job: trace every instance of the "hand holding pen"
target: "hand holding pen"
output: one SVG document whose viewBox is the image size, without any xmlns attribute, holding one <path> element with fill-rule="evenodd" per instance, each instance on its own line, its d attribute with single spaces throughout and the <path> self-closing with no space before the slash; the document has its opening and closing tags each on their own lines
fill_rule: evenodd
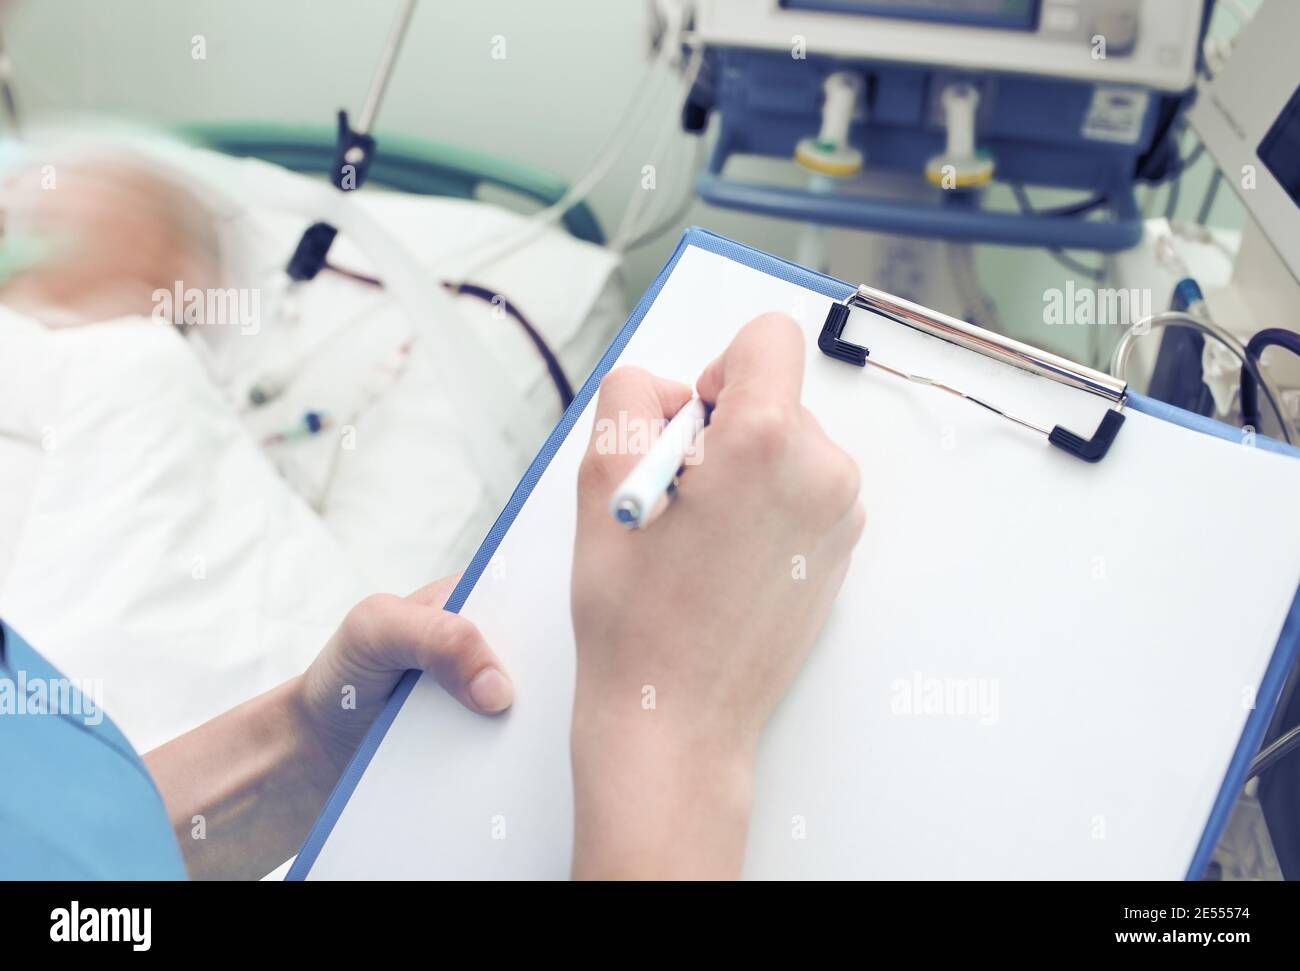
<svg viewBox="0 0 1300 971">
<path fill-rule="evenodd" d="M 754 754 L 763 727 L 812 646 L 838 591 L 864 524 L 857 466 L 800 403 L 806 337 L 789 317 L 771 313 L 749 323 L 697 381 L 698 399 L 687 386 L 629 368 L 615 370 L 602 382 L 596 421 L 663 423 L 697 401 L 713 405 L 706 427 L 680 439 L 665 432 L 646 455 L 602 448 L 595 433 L 580 469 L 572 606 L 577 649 L 577 681 L 572 737 L 576 816 L 574 875 L 721 876 L 738 874 L 743 855 Z M 645 529 L 628 530 L 611 512 L 611 499 L 654 496 L 653 484 L 676 475 L 675 499 Z M 690 442 L 701 461 L 682 467 L 676 456 Z M 642 461 L 645 478 L 622 489 Z M 629 807 L 628 792 L 654 794 Z M 686 816 L 695 821 L 685 836 L 677 823 Z"/>
</svg>

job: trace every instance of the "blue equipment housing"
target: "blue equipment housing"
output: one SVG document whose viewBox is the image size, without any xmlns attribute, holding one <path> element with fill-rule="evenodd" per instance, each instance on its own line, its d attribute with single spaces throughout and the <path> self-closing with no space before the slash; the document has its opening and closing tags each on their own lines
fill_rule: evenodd
<svg viewBox="0 0 1300 971">
<path fill-rule="evenodd" d="M 1135 246 L 1142 238 L 1142 216 L 1135 197 L 1136 183 L 1166 180 L 1182 168 L 1173 132 L 1192 92 L 1172 94 L 1106 85 L 1104 97 L 1133 99 L 1130 110 L 1141 113 L 1140 127 L 1112 141 L 1085 134 L 1100 86 L 1090 82 L 1001 74 L 965 74 L 942 69 L 811 55 L 795 62 L 788 51 L 709 47 L 683 113 L 684 129 L 702 134 L 713 111 L 719 113 L 719 138 L 696 187 L 701 198 L 714 205 L 778 217 L 886 233 L 1008 245 L 1119 251 Z M 736 154 L 791 158 L 798 142 L 818 129 L 825 76 L 845 69 L 864 77 L 864 103 L 850 129 L 850 142 L 866 156 L 867 168 L 922 174 L 927 160 L 944 150 L 947 135 L 939 99 L 943 90 L 954 81 L 967 81 L 979 89 L 978 143 L 996 158 L 998 182 L 1093 192 L 1086 204 L 1033 213 L 982 209 L 979 191 L 934 191 L 934 204 L 845 193 L 834 194 L 739 180 L 726 175 L 727 162 Z"/>
</svg>

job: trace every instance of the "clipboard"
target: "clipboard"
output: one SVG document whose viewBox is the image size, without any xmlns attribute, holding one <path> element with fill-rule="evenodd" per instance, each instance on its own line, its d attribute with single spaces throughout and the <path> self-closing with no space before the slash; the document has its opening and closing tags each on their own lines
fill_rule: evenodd
<svg viewBox="0 0 1300 971">
<path fill-rule="evenodd" d="M 670 259 L 583 386 L 518 485 L 502 513 L 489 532 L 445 607 L 459 612 L 474 589 L 489 576 L 496 553 L 594 397 L 602 377 L 616 365 L 686 254 L 694 249 L 795 286 L 821 300 L 833 300 L 816 339 L 821 352 L 854 374 L 834 381 L 865 380 L 850 365 L 862 364 L 845 331 L 849 309 L 863 305 L 891 323 L 909 323 L 897 318 L 915 314 L 916 308 L 865 287 L 856 287 L 697 228 L 686 231 Z M 1300 652 L 1300 598 L 1291 579 L 1285 603 L 1275 606 L 1281 619 L 1278 637 L 1255 684 L 1248 687 L 1254 694 L 1220 780 L 1214 786 L 1212 802 L 1204 815 L 1193 808 L 1179 810 L 1195 814 L 1198 836 L 1182 876 L 1197 879 L 1205 869 L 1246 777 L 1251 758 L 1263 742 L 1273 710 Z M 1048 376 L 1073 390 L 1089 391 L 1103 405 L 1103 417 L 1091 434 L 1076 422 L 1072 449 L 1085 452 L 1060 459 L 1082 470 L 1106 466 L 1108 446 L 1126 435 L 1121 421 L 1105 432 L 1105 415 L 1118 414 L 1121 409 L 1214 439 L 1240 443 L 1240 431 L 1132 393 L 1103 376 L 1049 355 L 1025 362 L 1026 347 L 958 322 L 962 337 L 975 344 L 987 341 L 996 352 L 987 356 L 997 359 L 1001 353 L 1021 357 L 1020 362 L 1008 362 L 1039 377 Z M 336 835 L 340 821 L 389 733 L 420 681 L 419 672 L 406 673 L 337 784 L 287 876 L 291 880 L 320 876 L 315 870 L 325 848 Z M 390 787 L 394 807 L 403 799 L 399 767 L 385 765 L 383 784 Z M 1300 451 L 1261 437 L 1256 450 L 1300 458 Z M 979 348 L 963 341 L 952 340 L 954 353 L 964 354 Z M 1106 447 L 1091 450 L 1085 446 L 1104 438 Z M 943 383 L 942 375 L 932 375 L 921 383 Z M 561 826 L 558 815 L 552 812 L 548 825 Z M 1010 435 L 1033 432 L 1032 428 L 1009 430 Z M 484 767 L 480 782 L 487 778 L 491 767 Z M 1287 529 L 1300 528 L 1300 523 L 1286 522 Z M 936 875 L 933 867 L 916 875 Z M 520 685 L 520 696 L 524 698 L 529 686 Z M 937 315 L 925 310 L 930 324 Z M 939 319 L 939 326 L 950 324 L 952 319 Z M 356 875 L 375 875 L 362 868 Z M 974 402 L 988 409 L 985 399 Z M 755 826 L 772 822 L 756 819 Z M 1097 846 L 1105 846 L 1103 835 Z M 756 836 L 751 828 L 751 845 Z"/>
</svg>

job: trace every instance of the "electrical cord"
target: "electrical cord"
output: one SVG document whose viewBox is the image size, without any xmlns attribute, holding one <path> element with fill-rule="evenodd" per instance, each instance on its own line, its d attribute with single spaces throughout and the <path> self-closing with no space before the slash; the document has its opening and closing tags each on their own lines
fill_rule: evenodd
<svg viewBox="0 0 1300 971">
<path fill-rule="evenodd" d="M 1293 752 L 1300 748 L 1300 724 L 1280 736 L 1258 753 L 1250 764 L 1247 778 L 1248 782 L 1267 771 Z"/>
<path fill-rule="evenodd" d="M 1068 206 L 1061 209 L 1040 211 L 1033 206 L 1025 186 L 1016 182 L 1011 187 L 1014 197 L 1023 213 L 1037 217 L 1067 216 L 1087 213 L 1105 204 L 1107 200 L 1105 196 L 1094 197 L 1073 206 Z M 1075 259 L 1059 248 L 1050 248 L 1047 252 L 1057 262 L 1074 273 L 1079 274 L 1095 282 L 1101 282 L 1107 277 L 1104 269 L 1091 267 Z"/>
<path fill-rule="evenodd" d="M 1011 188 L 1019 206 L 1025 213 L 1046 218 L 1060 218 L 1087 214 L 1108 205 L 1110 200 L 1109 194 L 1101 193 L 1088 197 L 1081 201 L 1054 208 L 1039 209 L 1034 206 L 1029 198 L 1027 187 L 1022 183 L 1013 183 Z"/>
<path fill-rule="evenodd" d="M 1110 200 L 1107 194 L 1099 194 L 1078 203 L 1052 209 L 1036 210 L 1037 215 L 1051 218 L 1056 217 L 1067 217 L 1086 214 L 1109 205 Z"/>
<path fill-rule="evenodd" d="M 501 309 L 519 324 L 543 360 L 551 380 L 561 401 L 562 409 L 567 409 L 575 397 L 572 386 L 558 358 L 544 337 L 515 304 L 503 295 L 481 285 L 462 281 L 443 281 L 442 286 L 454 293 L 479 299 Z M 381 290 L 384 286 L 382 279 L 338 266 L 327 261 L 323 269 Z"/>
<path fill-rule="evenodd" d="M 499 306 L 521 326 L 543 360 L 553 384 L 561 400 L 562 410 L 566 410 L 574 399 L 574 392 L 558 358 L 545 339 L 537 329 L 511 301 L 488 288 L 465 282 L 444 282 L 444 287 L 459 295 L 470 296 L 484 301 L 495 307 Z"/>
<path fill-rule="evenodd" d="M 662 122 L 651 151 L 651 160 L 659 160 L 665 153 L 668 141 L 679 123 L 703 61 L 704 47 L 701 43 L 693 48 L 683 74 L 679 96 L 674 100 L 674 109 Z M 619 228 L 610 244 L 610 248 L 617 253 L 624 253 L 637 235 L 637 225 L 648 194 L 643 190 L 633 194 L 624 212 Z"/>
<path fill-rule="evenodd" d="M 1171 221 L 1175 218 L 1180 200 L 1181 192 L 1181 177 L 1179 176 L 1171 180 L 1164 214 L 1167 221 Z"/>
<path fill-rule="evenodd" d="M 1216 324 L 1183 312 L 1172 311 L 1145 318 L 1126 330 L 1115 348 L 1110 369 L 1111 375 L 1125 381 L 1130 356 L 1139 337 L 1162 330 L 1168 326 L 1185 326 L 1196 330 L 1217 340 L 1242 362 L 1243 367 L 1258 384 L 1278 421 L 1283 438 L 1287 444 L 1295 444 L 1294 434 L 1280 406 L 1281 394 L 1271 380 L 1265 376 L 1247 351 L 1233 335 Z"/>
<path fill-rule="evenodd" d="M 1279 328 L 1270 328 L 1259 332 L 1253 336 L 1246 346 L 1247 356 L 1254 362 L 1258 363 L 1265 350 L 1271 347 L 1280 347 L 1300 357 L 1300 334 Z M 1255 383 L 1252 374 L 1243 368 L 1241 379 L 1241 401 L 1243 421 L 1258 428 L 1259 420 L 1258 406 Z"/>
<path fill-rule="evenodd" d="M 679 200 L 672 210 L 656 223 L 626 244 L 625 250 L 635 249 L 654 241 L 681 224 L 695 201 L 695 194 L 692 174 L 699 168 L 704 146 L 705 135 L 701 134 L 696 136 L 683 192 Z"/>
<path fill-rule="evenodd" d="M 621 120 L 611 131 L 597 151 L 595 160 L 585 173 L 575 181 L 558 201 L 530 216 L 526 225 L 472 246 L 469 252 L 474 258 L 459 276 L 464 279 L 474 275 L 533 241 L 548 227 L 557 222 L 574 206 L 583 201 L 606 176 L 631 143 L 649 116 L 644 103 L 656 91 L 660 78 L 666 76 L 673 46 L 665 43 L 637 86 L 622 114 Z"/>
<path fill-rule="evenodd" d="M 1198 214 L 1197 223 L 1204 227 L 1208 222 L 1224 179 L 1221 169 L 1215 168 Z"/>
<path fill-rule="evenodd" d="M 1188 157 L 1179 159 L 1177 171 L 1169 184 L 1169 195 L 1166 206 L 1165 215 L 1166 219 L 1172 221 L 1176 216 L 1179 203 L 1181 199 L 1182 176 L 1201 159 L 1205 151 L 1205 145 L 1201 141 Z"/>
<path fill-rule="evenodd" d="M 1048 251 L 1050 256 L 1061 265 L 1070 270 L 1096 282 L 1105 281 L 1106 273 L 1104 269 L 1091 267 L 1075 259 L 1060 249 L 1053 249 Z"/>
</svg>

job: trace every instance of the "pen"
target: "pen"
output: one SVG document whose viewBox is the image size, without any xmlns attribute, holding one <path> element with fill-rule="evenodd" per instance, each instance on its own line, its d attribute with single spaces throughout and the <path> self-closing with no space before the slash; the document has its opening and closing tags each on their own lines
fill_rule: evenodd
<svg viewBox="0 0 1300 971">
<path fill-rule="evenodd" d="M 611 496 L 610 510 L 615 520 L 630 529 L 644 528 L 666 502 L 677 477 L 707 421 L 710 406 L 695 396 L 670 420 L 656 441 Z"/>
</svg>

